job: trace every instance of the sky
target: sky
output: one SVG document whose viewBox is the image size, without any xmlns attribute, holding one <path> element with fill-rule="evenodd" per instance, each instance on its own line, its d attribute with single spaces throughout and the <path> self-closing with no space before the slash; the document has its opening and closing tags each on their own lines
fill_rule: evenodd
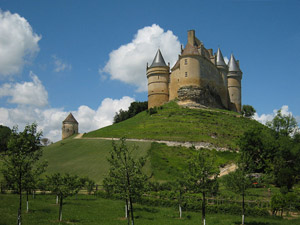
<svg viewBox="0 0 300 225">
<path fill-rule="evenodd" d="M 242 104 L 252 105 L 258 111 L 254 118 L 263 123 L 273 118 L 277 110 L 281 109 L 284 114 L 292 114 L 300 122 L 299 86 L 300 82 L 299 62 L 300 58 L 300 0 L 217 0 L 153 1 L 130 0 L 126 1 L 78 0 L 0 0 L 0 124 L 11 127 L 18 126 L 21 131 L 26 124 L 36 122 L 45 136 L 53 141 L 61 140 L 61 123 L 71 111 L 79 123 L 79 133 L 88 132 L 112 124 L 114 114 L 121 109 L 126 110 L 132 101 L 147 101 L 146 63 L 151 63 L 159 47 L 166 62 L 174 64 L 180 52 L 180 45 L 187 44 L 187 31 L 192 29 L 196 31 L 197 38 L 203 42 L 205 47 L 216 52 L 219 47 L 225 57 L 229 59 L 231 52 L 240 63 L 240 67 L 243 72 L 242 85 Z"/>
</svg>

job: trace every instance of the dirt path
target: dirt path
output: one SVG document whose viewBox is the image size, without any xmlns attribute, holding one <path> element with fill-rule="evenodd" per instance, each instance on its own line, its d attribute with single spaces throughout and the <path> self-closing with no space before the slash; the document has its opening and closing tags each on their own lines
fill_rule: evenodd
<svg viewBox="0 0 300 225">
<path fill-rule="evenodd" d="M 231 164 L 225 165 L 225 167 L 221 168 L 220 167 L 220 172 L 219 177 L 221 177 L 230 173 L 231 172 L 235 171 L 237 169 L 237 165 L 233 163 Z"/>
<path fill-rule="evenodd" d="M 144 139 L 126 139 L 127 141 L 140 142 L 152 142 L 163 143 L 167 145 L 168 146 L 181 146 L 189 148 L 194 146 L 197 149 L 205 148 L 208 149 L 215 149 L 218 151 L 230 151 L 229 149 L 225 148 L 216 147 L 210 143 L 204 142 L 181 142 L 171 141 Z M 83 134 L 79 134 L 73 139 L 90 139 L 109 140 L 119 140 L 119 138 L 109 138 L 101 137 L 91 138 L 87 138 L 83 137 Z"/>
</svg>

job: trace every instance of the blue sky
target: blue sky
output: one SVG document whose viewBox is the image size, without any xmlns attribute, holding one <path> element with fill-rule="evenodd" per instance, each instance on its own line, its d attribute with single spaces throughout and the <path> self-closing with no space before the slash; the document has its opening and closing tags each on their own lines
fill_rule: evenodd
<svg viewBox="0 0 300 225">
<path fill-rule="evenodd" d="M 121 1 L 46 0 L 42 1 L 34 0 L 1 0 L 0 41 L 0 123 L 11 127 L 17 124 L 22 128 L 24 124 L 36 121 L 44 131 L 44 135 L 56 141 L 60 138 L 61 121 L 72 111 L 80 124 L 80 131 L 84 132 L 108 125 L 112 122 L 113 114 L 121 108 L 126 109 L 132 100 L 143 101 L 147 100 L 145 67 L 147 61 L 151 63 L 157 48 L 161 48 L 165 61 L 174 63 L 179 52 L 180 43 L 185 45 L 187 40 L 187 30 L 194 29 L 198 38 L 203 42 L 206 48 L 213 48 L 214 52 L 220 47 L 224 56 L 229 57 L 232 52 L 239 61 L 243 72 L 242 89 L 242 103 L 254 106 L 258 114 L 256 118 L 263 122 L 274 117 L 273 110 L 282 108 L 286 112 L 291 112 L 300 121 L 299 87 L 300 75 L 298 66 L 300 59 L 300 12 L 300 1 L 262 0 L 179 1 L 143 1 L 139 0 Z"/>
</svg>

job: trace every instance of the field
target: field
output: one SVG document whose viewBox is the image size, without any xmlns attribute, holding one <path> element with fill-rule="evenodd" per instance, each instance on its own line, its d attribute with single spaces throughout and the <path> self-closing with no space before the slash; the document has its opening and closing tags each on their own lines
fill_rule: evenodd
<svg viewBox="0 0 300 225">
<path fill-rule="evenodd" d="M 29 204 L 29 213 L 26 213 L 24 207 L 26 204 L 24 196 L 23 201 L 23 225 L 50 224 L 65 224 L 92 225 L 96 224 L 111 225 L 124 225 L 128 222 L 124 216 L 124 202 L 117 200 L 111 200 L 93 196 L 83 195 L 74 196 L 66 199 L 63 208 L 63 221 L 58 223 L 58 205 L 55 204 L 55 196 L 51 195 L 36 195 L 35 200 L 30 197 Z M 178 210 L 174 208 L 156 207 L 152 207 L 135 204 L 135 224 L 150 225 L 177 225 L 184 224 L 195 225 L 201 224 L 201 213 L 183 211 L 183 219 L 178 219 Z M 0 194 L 0 225 L 10 225 L 16 223 L 16 219 L 18 204 L 18 196 L 13 194 Z M 246 225 L 286 225 L 291 224 L 296 225 L 300 224 L 300 219 L 289 220 L 271 216 L 269 217 L 246 217 Z M 211 214 L 207 214 L 206 221 L 206 225 L 237 225 L 241 223 L 241 217 L 237 215 Z"/>
</svg>

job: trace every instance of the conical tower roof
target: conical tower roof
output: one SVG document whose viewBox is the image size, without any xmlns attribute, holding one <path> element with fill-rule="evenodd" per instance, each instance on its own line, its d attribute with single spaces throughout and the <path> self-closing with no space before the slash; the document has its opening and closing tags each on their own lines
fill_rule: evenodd
<svg viewBox="0 0 300 225">
<path fill-rule="evenodd" d="M 220 48 L 218 48 L 216 58 L 216 65 L 219 66 L 226 66 L 226 63 L 225 62 L 222 54 Z"/>
<path fill-rule="evenodd" d="M 228 64 L 229 69 L 228 70 L 228 71 L 233 72 L 241 72 L 241 71 L 232 53 Z"/>
<path fill-rule="evenodd" d="M 78 125 L 78 123 L 72 114 L 73 113 L 70 113 L 63 122 L 63 123 L 68 122 L 73 123 L 77 123 Z"/>
<path fill-rule="evenodd" d="M 161 53 L 160 49 L 159 48 L 152 63 L 150 67 L 150 68 L 155 67 L 162 67 L 167 66 L 165 62 Z"/>
</svg>

